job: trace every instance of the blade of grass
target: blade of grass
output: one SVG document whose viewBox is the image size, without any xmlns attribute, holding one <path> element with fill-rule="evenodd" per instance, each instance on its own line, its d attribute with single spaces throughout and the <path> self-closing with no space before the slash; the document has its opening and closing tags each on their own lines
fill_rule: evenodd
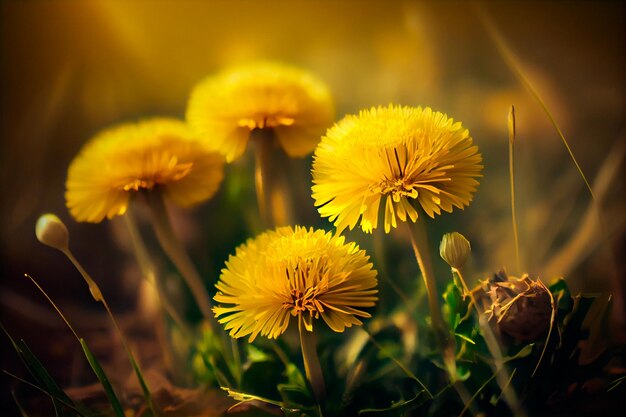
<svg viewBox="0 0 626 417">
<path fill-rule="evenodd" d="M 565 137 L 555 119 L 545 103 L 525 74 L 517 58 L 492 20 L 485 10 L 476 3 L 474 3 L 475 9 L 480 20 L 504 61 L 518 79 L 538 103 L 552 124 L 566 149 L 571 159 L 584 182 L 593 200 L 596 200 L 595 195 L 589 182 L 573 153 Z"/>
<path fill-rule="evenodd" d="M 47 395 L 52 399 L 53 398 L 52 394 L 47 391 L 43 388 L 16 375 L 6 370 L 3 370 L 4 373 L 18 381 L 27 385 Z M 58 402 L 71 409 L 76 412 L 79 416 L 84 417 L 90 417 L 91 414 L 76 407 L 71 404 L 67 403 L 62 400 L 57 398 Z"/>
<path fill-rule="evenodd" d="M 148 406 L 154 416 L 158 416 L 154 406 L 151 393 L 139 367 L 128 345 L 121 329 L 107 303 L 98 285 L 87 273 L 73 256 L 68 248 L 64 252 L 88 283 L 90 291 L 94 299 L 102 304 L 115 327 L 120 337 L 121 342 L 139 382 Z M 25 274 L 43 294 L 55 309 L 79 341 L 82 340 L 65 317 L 57 306 L 31 275 Z"/>
<path fill-rule="evenodd" d="M 103 387 L 111 405 L 117 417 L 125 417 L 125 415 L 121 404 L 111 385 L 105 372 L 93 354 L 88 347 L 83 338 L 80 338 L 79 341 L 87 359 L 92 369 Z"/>
<path fill-rule="evenodd" d="M 73 404 L 72 400 L 67 395 L 57 384 L 40 361 L 32 352 L 27 345 L 24 340 L 18 340 L 17 345 L 20 353 L 23 357 L 26 363 L 28 363 L 28 369 L 36 380 L 45 387 L 46 390 L 56 399 L 62 399 L 65 403 Z M 62 415 L 66 415 L 64 412 Z"/>
<path fill-rule="evenodd" d="M 372 344 L 385 356 L 391 360 L 411 379 L 415 380 L 431 398 L 434 398 L 432 394 L 423 382 L 403 364 L 392 355 L 379 343 L 375 339 L 368 330 L 362 329 L 367 335 Z"/>
<path fill-rule="evenodd" d="M 493 375 L 484 382 L 472 396 L 469 400 L 465 405 L 465 406 L 461 412 L 458 417 L 462 417 L 469 408 L 472 403 L 483 389 L 495 378 L 501 370 L 502 368 L 501 369 L 496 371 Z"/>
<path fill-rule="evenodd" d="M 4 327 L 0 323 L 0 327 L 7 336 L 16 351 L 22 362 L 34 379 L 40 384 L 44 386 L 52 399 L 55 410 L 57 409 L 56 405 L 56 401 L 70 404 L 75 407 L 74 403 L 58 385 L 41 362 L 30 349 L 24 340 L 15 341 Z M 61 414 L 65 416 L 67 413 L 62 412 Z"/>
<path fill-rule="evenodd" d="M 545 354 L 552 332 L 555 321 L 557 308 L 554 298 L 550 290 L 540 281 L 538 281 L 544 288 L 550 297 L 552 310 L 551 313 L 549 329 L 548 333 L 546 337 L 542 351 L 535 367 L 531 375 L 532 379 L 539 368 Z"/>
<path fill-rule="evenodd" d="M 506 389 L 508 389 L 509 386 L 512 381 L 517 369 L 518 368 L 514 368 L 510 375 L 506 384 L 501 391 L 500 395 L 497 397 L 494 403 L 495 404 L 497 404 L 499 402 L 503 395 Z"/>
<path fill-rule="evenodd" d="M 508 121 L 509 145 L 509 173 L 511 197 L 511 210 L 513 230 L 514 238 L 515 250 L 518 273 L 522 273 L 520 257 L 518 228 L 516 212 L 515 197 L 515 187 L 514 164 L 514 149 L 516 134 L 515 110 L 513 105 L 512 105 L 509 112 Z"/>
<path fill-rule="evenodd" d="M 83 338 L 80 337 L 62 312 L 41 286 L 29 275 L 26 274 L 24 275 L 29 278 L 50 303 L 64 321 L 80 344 L 87 359 L 92 369 L 101 383 L 108 397 L 115 412 L 118 417 L 125 417 L 120 403 L 111 386 L 105 373 L 87 346 Z M 99 289 L 96 285 L 95 289 L 96 293 L 99 293 Z"/>
<path fill-rule="evenodd" d="M 24 409 L 21 405 L 16 396 L 14 391 L 12 389 L 11 394 L 11 395 L 21 416 L 24 417 L 29 417 L 25 410 Z"/>
</svg>

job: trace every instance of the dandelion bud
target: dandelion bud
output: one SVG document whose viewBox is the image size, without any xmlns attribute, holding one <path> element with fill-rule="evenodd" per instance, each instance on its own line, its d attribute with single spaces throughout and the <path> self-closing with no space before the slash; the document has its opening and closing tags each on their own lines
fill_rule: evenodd
<svg viewBox="0 0 626 417">
<path fill-rule="evenodd" d="M 63 251 L 67 250 L 69 241 L 69 234 L 65 225 L 55 214 L 48 213 L 39 217 L 36 224 L 36 235 L 38 240 L 42 243 L 53 248 Z"/>
<path fill-rule="evenodd" d="M 440 244 L 440 255 L 452 268 L 459 269 L 464 265 L 471 251 L 470 242 L 461 234 L 457 232 L 444 234 L 444 235 Z"/>
<path fill-rule="evenodd" d="M 528 342 L 536 340 L 546 334 L 549 328 L 553 306 L 548 288 L 539 280 L 532 280 L 526 274 L 520 278 L 508 277 L 502 271 L 492 280 L 486 283 L 485 291 L 490 301 L 490 306 L 486 312 L 491 318 L 495 320 L 501 332 L 510 336 L 520 342 Z"/>
</svg>

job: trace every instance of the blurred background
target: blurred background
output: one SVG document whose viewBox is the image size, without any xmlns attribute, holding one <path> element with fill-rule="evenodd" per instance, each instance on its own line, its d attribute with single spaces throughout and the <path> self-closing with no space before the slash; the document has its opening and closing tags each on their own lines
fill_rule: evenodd
<svg viewBox="0 0 626 417">
<path fill-rule="evenodd" d="M 464 1 L 210 1 L 107 1 L 0 1 L 1 186 L 0 233 L 2 268 L 0 287 L 0 319 L 14 336 L 48 344 L 36 352 L 63 369 L 70 354 L 64 328 L 23 274 L 37 278 L 55 300 L 75 312 L 94 305 L 81 279 L 60 254 L 36 242 L 34 223 L 43 212 L 56 212 L 69 226 L 73 250 L 122 312 L 133 309 L 137 298 L 137 273 L 113 221 L 95 225 L 74 223 L 64 205 L 64 186 L 67 166 L 86 140 L 101 129 L 115 123 L 158 115 L 183 118 L 189 93 L 195 82 L 227 65 L 258 59 L 277 59 L 307 68 L 327 82 L 336 100 L 337 119 L 367 107 L 390 103 L 429 106 L 463 122 L 484 154 L 485 174 L 471 207 L 431 221 L 433 249 L 444 232 L 459 230 L 471 240 L 475 257 L 471 266 L 476 280 L 506 266 L 514 276 L 526 271 L 547 280 L 564 274 L 574 291 L 623 293 L 625 198 L 623 155 L 626 124 L 625 4 L 617 1 L 506 1 L 473 3 Z M 213 201 L 180 218 L 178 227 L 185 235 L 195 261 L 213 283 L 228 254 L 251 233 L 245 224 L 244 193 L 254 191 L 251 177 L 233 175 Z M 494 23 L 554 116 L 600 199 L 601 222 L 590 209 L 591 198 L 549 119 L 507 65 L 479 16 L 480 12 Z M 516 271 L 511 225 L 506 122 L 510 105 L 514 104 L 517 116 L 516 175 L 522 270 Z M 303 224 L 330 227 L 314 211 L 308 190 L 310 158 L 301 161 Z M 15 357 L 2 339 L 2 369 L 14 368 Z M 351 239 L 364 239 L 361 233 L 351 232 Z M 231 213 L 227 220 L 218 217 L 220 213 Z"/>
</svg>

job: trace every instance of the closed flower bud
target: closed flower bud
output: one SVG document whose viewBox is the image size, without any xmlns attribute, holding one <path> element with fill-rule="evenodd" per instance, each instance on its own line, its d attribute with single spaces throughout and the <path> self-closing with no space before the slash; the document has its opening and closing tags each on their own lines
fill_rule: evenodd
<svg viewBox="0 0 626 417">
<path fill-rule="evenodd" d="M 491 320 L 495 320 L 501 332 L 510 336 L 519 342 L 528 342 L 536 340 L 545 335 L 549 329 L 552 311 L 552 299 L 548 288 L 539 280 L 532 280 L 526 274 L 520 278 L 508 277 L 503 271 L 495 275 L 494 279 L 486 282 L 485 293 L 489 298 L 490 306 L 486 311 Z"/>
<path fill-rule="evenodd" d="M 41 243 L 61 251 L 67 250 L 69 241 L 69 233 L 64 223 L 54 214 L 48 213 L 40 216 L 36 224 L 36 234 L 37 238 Z"/>
<path fill-rule="evenodd" d="M 471 251 L 470 242 L 461 234 L 457 232 L 444 234 L 440 244 L 440 255 L 444 260 L 447 263 L 453 268 L 460 269 L 465 263 Z"/>
</svg>

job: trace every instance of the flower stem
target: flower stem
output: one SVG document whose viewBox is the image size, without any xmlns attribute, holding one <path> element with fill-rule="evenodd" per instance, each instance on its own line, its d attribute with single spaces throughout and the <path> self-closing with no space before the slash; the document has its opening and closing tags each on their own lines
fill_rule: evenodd
<svg viewBox="0 0 626 417">
<path fill-rule="evenodd" d="M 406 223 L 409 228 L 412 246 L 427 289 L 428 300 L 433 329 L 438 347 L 442 352 L 444 364 L 447 370 L 452 383 L 454 384 L 457 380 L 457 376 L 455 354 L 455 341 L 454 337 L 450 337 L 450 333 L 447 326 L 444 322 L 439 304 L 439 300 L 428 242 L 427 233 L 422 220 L 418 218 L 415 223 L 408 221 Z"/>
<path fill-rule="evenodd" d="M 316 340 L 314 332 L 306 330 L 302 322 L 300 318 L 299 325 L 299 330 L 300 340 L 306 376 L 310 384 L 319 407 L 324 404 L 326 397 L 326 392 L 324 380 L 317 352 L 316 344 Z"/>
<path fill-rule="evenodd" d="M 183 246 L 173 230 L 166 209 L 162 193 L 157 190 L 152 190 L 149 192 L 145 193 L 151 215 L 152 225 L 155 231 L 158 241 L 162 248 L 177 268 L 188 285 L 197 304 L 204 318 L 209 324 L 214 331 L 218 329 L 217 323 L 211 311 L 211 305 L 208 293 L 200 276 Z"/>
<path fill-rule="evenodd" d="M 446 337 L 447 330 L 441 314 L 436 285 L 428 243 L 426 230 L 422 221 L 419 218 L 415 223 L 408 221 L 406 223 L 409 228 L 412 246 L 427 290 L 428 302 L 432 320 L 432 324 L 440 341 Z"/>
<path fill-rule="evenodd" d="M 257 199 L 261 218 L 267 227 L 285 226 L 294 223 L 293 209 L 286 175 L 287 163 L 286 157 L 280 148 L 273 129 L 255 129 L 251 134 L 251 138 L 254 144 L 255 160 L 255 180 Z"/>
<path fill-rule="evenodd" d="M 123 217 L 126 228 L 130 237 L 134 253 L 143 275 L 150 284 L 154 285 L 160 304 L 165 311 L 181 329 L 186 336 L 190 336 L 190 332 L 179 313 L 169 301 L 163 289 L 163 285 L 156 272 L 156 268 L 151 260 L 143 240 L 140 234 L 134 217 L 130 209 Z"/>
<path fill-rule="evenodd" d="M 87 284 L 92 295 L 95 301 L 100 302 L 104 307 L 120 338 L 120 340 L 139 382 L 148 406 L 154 416 L 158 415 L 155 409 L 150 389 L 145 380 L 138 364 L 128 344 L 120 326 L 110 308 L 99 287 L 74 256 L 70 250 L 67 248 L 62 251 L 79 272 Z"/>
</svg>

